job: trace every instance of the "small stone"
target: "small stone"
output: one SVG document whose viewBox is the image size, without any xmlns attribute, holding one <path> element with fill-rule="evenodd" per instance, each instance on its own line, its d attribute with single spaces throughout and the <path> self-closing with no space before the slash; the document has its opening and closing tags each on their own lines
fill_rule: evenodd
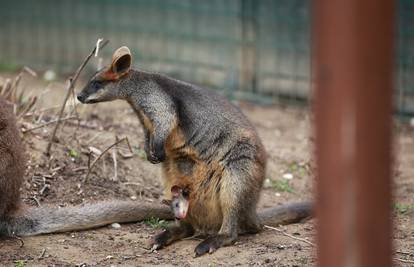
<svg viewBox="0 0 414 267">
<path fill-rule="evenodd" d="M 284 245 L 279 245 L 278 244 L 277 249 L 282 250 L 283 250 L 287 247 Z"/>
<path fill-rule="evenodd" d="M 264 188 L 270 188 L 272 185 L 272 183 L 270 179 L 268 178 L 266 178 L 264 182 Z"/>
<path fill-rule="evenodd" d="M 117 229 L 121 228 L 121 225 L 118 223 L 115 223 L 111 224 L 111 227 L 115 229 Z"/>
<path fill-rule="evenodd" d="M 43 76 L 43 79 L 47 81 L 51 81 L 55 80 L 57 76 L 56 74 L 57 73 L 52 70 L 48 70 L 46 71 L 45 72 Z"/>
<path fill-rule="evenodd" d="M 285 175 L 284 173 L 282 177 L 285 179 L 289 180 L 293 178 L 293 175 L 290 173 L 285 173 Z"/>
<path fill-rule="evenodd" d="M 137 196 L 131 196 L 130 199 L 132 200 L 136 200 L 137 198 Z"/>
</svg>

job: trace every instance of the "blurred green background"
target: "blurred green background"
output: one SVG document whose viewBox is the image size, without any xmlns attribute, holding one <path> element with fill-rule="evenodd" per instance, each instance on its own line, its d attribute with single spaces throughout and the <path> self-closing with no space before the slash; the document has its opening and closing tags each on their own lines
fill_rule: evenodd
<svg viewBox="0 0 414 267">
<path fill-rule="evenodd" d="M 310 94 L 310 0 L 304 0 L 166 0 L 18 0 L 12 1 L 0 0 L 0 71 L 10 71 L 24 65 L 39 70 L 53 70 L 61 74 L 73 73 L 99 37 L 110 39 L 110 46 L 102 52 L 107 64 L 113 49 L 125 44 L 130 47 L 134 57 L 134 65 L 139 68 L 163 72 L 177 78 L 223 90 L 229 97 L 252 100 L 263 104 L 283 101 L 294 104 L 307 102 Z M 398 27 L 396 38 L 397 56 L 396 73 L 398 82 L 395 100 L 400 114 L 414 114 L 414 0 L 399 0 Z"/>
</svg>

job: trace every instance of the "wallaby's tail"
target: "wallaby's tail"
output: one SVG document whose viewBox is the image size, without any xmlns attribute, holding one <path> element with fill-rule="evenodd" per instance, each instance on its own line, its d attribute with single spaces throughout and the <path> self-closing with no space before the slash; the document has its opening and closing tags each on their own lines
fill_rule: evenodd
<svg viewBox="0 0 414 267">
<path fill-rule="evenodd" d="M 0 219 L 0 236 L 10 236 L 14 235 L 21 236 L 26 236 L 44 234 L 48 233 L 63 232 L 88 229 L 106 225 L 116 222 L 135 222 L 144 220 L 153 217 L 157 217 L 161 219 L 173 219 L 174 217 L 169 207 L 161 204 L 140 203 L 129 201 L 110 201 L 108 202 L 100 202 L 93 204 L 89 204 L 82 206 L 66 207 L 64 208 L 50 207 L 29 208 L 18 214 Z"/>
<path fill-rule="evenodd" d="M 279 225 L 284 225 L 293 223 L 297 223 L 309 218 L 313 215 L 313 205 L 309 202 L 301 202 L 297 203 L 294 203 L 282 205 L 279 207 L 268 208 L 257 212 L 262 224 L 275 227 Z"/>
</svg>

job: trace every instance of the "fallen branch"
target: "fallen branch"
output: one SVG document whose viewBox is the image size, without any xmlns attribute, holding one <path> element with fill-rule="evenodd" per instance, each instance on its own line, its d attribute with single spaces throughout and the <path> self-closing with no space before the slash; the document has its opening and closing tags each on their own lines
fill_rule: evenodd
<svg viewBox="0 0 414 267">
<path fill-rule="evenodd" d="M 66 106 L 66 104 L 69 98 L 73 92 L 75 85 L 78 79 L 80 74 L 90 59 L 95 53 L 96 49 L 102 49 L 109 41 L 108 40 L 104 42 L 98 47 L 96 45 L 91 52 L 84 60 L 77 70 L 73 78 L 70 78 L 69 81 L 65 98 L 60 110 L 58 117 L 58 120 L 61 120 L 62 117 Z M 60 124 L 59 121 L 58 121 L 54 129 L 46 149 L 46 155 L 50 157 L 50 151 L 56 135 L 58 128 Z"/>
<path fill-rule="evenodd" d="M 132 150 L 127 137 L 125 137 L 117 141 L 105 149 L 90 165 L 88 162 L 88 171 L 84 179 L 83 180 L 84 183 L 88 178 L 93 168 L 97 162 L 101 159 L 103 155 L 109 151 L 110 149 L 114 147 L 120 143 L 124 141 L 128 144 L 128 147 Z"/>
<path fill-rule="evenodd" d="M 304 242 L 312 246 L 315 246 L 315 244 L 303 238 L 296 237 L 287 233 L 280 229 L 273 227 L 265 225 L 264 226 L 264 227 L 269 229 L 274 230 L 280 233 L 281 233 L 286 236 L 296 240 Z"/>
</svg>

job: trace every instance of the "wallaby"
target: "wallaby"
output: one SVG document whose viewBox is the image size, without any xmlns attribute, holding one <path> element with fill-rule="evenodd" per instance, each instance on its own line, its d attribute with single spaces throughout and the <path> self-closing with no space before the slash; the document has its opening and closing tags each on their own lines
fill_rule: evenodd
<svg viewBox="0 0 414 267">
<path fill-rule="evenodd" d="M 0 236 L 26 236 L 57 232 L 62 232 L 87 229 L 105 225 L 116 222 L 134 222 L 146 219 L 152 217 L 157 217 L 167 219 L 175 218 L 168 206 L 160 204 L 139 203 L 132 201 L 123 201 L 117 200 L 104 202 L 100 202 L 79 207 L 69 207 L 63 208 L 42 206 L 37 208 L 23 206 L 20 202 L 20 188 L 23 181 L 26 163 L 26 159 L 23 144 L 18 131 L 12 105 L 0 97 Z"/>
<path fill-rule="evenodd" d="M 194 229 L 211 235 L 195 248 L 196 255 L 201 255 L 233 243 L 237 238 L 239 233 L 255 233 L 262 228 L 256 212 L 256 206 L 264 179 L 266 163 L 266 156 L 264 148 L 254 128 L 241 111 L 219 94 L 207 89 L 160 74 L 131 69 L 132 57 L 129 49 L 124 46 L 114 52 L 111 65 L 97 72 L 78 95 L 78 100 L 86 104 L 122 99 L 127 101 L 136 113 L 144 129 L 145 141 L 145 150 L 148 160 L 153 163 L 163 162 L 164 182 L 164 192 L 167 199 L 171 199 L 171 187 L 184 181 L 192 185 L 198 201 L 193 202 L 195 206 L 187 216 L 193 216 L 192 225 L 184 222 L 169 228 L 154 238 L 154 246 L 162 247 L 176 240 L 193 234 Z M 311 214 L 311 206 L 308 202 L 289 206 L 292 216 L 290 221 L 299 221 Z M 271 222 L 272 215 L 279 224 L 280 209 L 275 209 L 263 215 Z"/>
</svg>

